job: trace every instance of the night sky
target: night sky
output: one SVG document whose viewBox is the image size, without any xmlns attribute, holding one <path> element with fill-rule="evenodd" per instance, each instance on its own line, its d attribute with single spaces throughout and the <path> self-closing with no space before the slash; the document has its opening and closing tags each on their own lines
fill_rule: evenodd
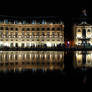
<svg viewBox="0 0 92 92">
<path fill-rule="evenodd" d="M 66 39 L 69 39 L 69 41 L 72 37 L 72 27 L 74 21 L 75 23 L 75 18 L 79 18 L 82 13 L 81 14 L 82 9 L 86 9 L 87 11 L 88 17 L 91 18 L 92 18 L 92 7 L 91 2 L 87 1 L 86 2 L 84 1 L 77 1 L 79 0 L 75 1 L 75 0 L 71 2 L 67 0 L 55 0 L 49 1 L 51 0 L 45 0 L 44 2 L 44 0 L 40 2 L 39 0 L 37 1 L 38 0 L 34 1 L 36 0 L 29 2 L 23 2 L 23 0 L 21 4 L 21 2 L 13 2 L 9 3 L 9 1 L 3 8 L 3 2 L 0 6 L 0 15 L 15 16 L 23 17 L 32 16 L 38 16 L 36 17 L 43 16 L 41 17 L 46 16 L 58 16 L 64 21 L 65 27 L 65 35 Z"/>
</svg>

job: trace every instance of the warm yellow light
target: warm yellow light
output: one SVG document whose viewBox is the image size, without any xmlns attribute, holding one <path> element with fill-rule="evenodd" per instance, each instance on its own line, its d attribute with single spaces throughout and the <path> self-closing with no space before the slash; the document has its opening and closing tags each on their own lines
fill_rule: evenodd
<svg viewBox="0 0 92 92">
<path fill-rule="evenodd" d="M 46 43 L 48 47 L 51 47 L 51 42 L 48 42 Z"/>
<path fill-rule="evenodd" d="M 9 43 L 4 43 L 4 46 L 9 46 Z"/>
<path fill-rule="evenodd" d="M 81 38 L 82 36 L 82 35 L 78 33 L 77 36 L 77 38 Z"/>
<path fill-rule="evenodd" d="M 82 55 L 76 54 L 77 61 L 82 61 Z"/>
</svg>

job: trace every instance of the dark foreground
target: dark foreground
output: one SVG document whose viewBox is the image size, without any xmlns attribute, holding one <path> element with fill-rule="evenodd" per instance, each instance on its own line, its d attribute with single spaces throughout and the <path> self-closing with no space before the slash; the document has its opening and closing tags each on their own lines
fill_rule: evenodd
<svg viewBox="0 0 92 92">
<path fill-rule="evenodd" d="M 39 83 L 43 83 L 41 85 L 48 83 L 48 85 L 55 85 L 53 86 L 57 85 L 62 86 L 62 85 L 69 86 L 76 86 L 83 85 L 83 86 L 87 85 L 92 84 L 92 67 L 78 67 L 74 65 L 74 61 L 75 62 L 73 58 L 74 54 L 74 52 L 64 52 L 64 69 L 60 70 L 50 70 L 44 71 L 40 69 L 36 70 L 37 71 L 33 71 L 30 69 L 24 69 L 20 71 L 16 70 L 16 71 L 11 70 L 9 71 L 10 70 L 2 71 L 0 73 L 0 82 L 1 80 L 4 81 L 23 81 L 30 82 L 32 86 L 32 83 L 36 84 L 35 83 L 37 84 L 35 85 L 39 85 Z M 8 69 L 10 66 L 9 64 Z M 45 53 L 44 51 L 43 55 Z M 81 53 L 84 54 L 84 53 L 85 52 Z M 1 64 L 0 67 L 2 66 Z M 83 64 L 85 64 L 84 62 Z"/>
</svg>

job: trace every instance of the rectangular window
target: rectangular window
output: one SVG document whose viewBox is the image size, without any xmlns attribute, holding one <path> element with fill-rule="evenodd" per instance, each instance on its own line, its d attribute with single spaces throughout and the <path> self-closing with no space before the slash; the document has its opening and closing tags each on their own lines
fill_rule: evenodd
<svg viewBox="0 0 92 92">
<path fill-rule="evenodd" d="M 2 27 L 0 27 L 0 30 L 4 30 L 4 28 Z"/>
<path fill-rule="evenodd" d="M 39 29 L 41 28 L 37 28 L 37 31 L 41 30 Z"/>
</svg>

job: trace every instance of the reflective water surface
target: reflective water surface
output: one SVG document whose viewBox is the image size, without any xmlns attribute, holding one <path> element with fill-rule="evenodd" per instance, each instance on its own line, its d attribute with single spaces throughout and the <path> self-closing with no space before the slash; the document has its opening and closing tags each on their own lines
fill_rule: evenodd
<svg viewBox="0 0 92 92">
<path fill-rule="evenodd" d="M 17 78 L 22 79 L 22 78 L 31 79 L 48 79 L 52 80 L 53 77 L 54 81 L 56 79 L 62 80 L 59 82 L 66 83 L 70 83 L 74 84 L 76 83 L 81 84 L 86 84 L 88 82 L 92 82 L 92 81 L 90 81 L 92 78 L 92 51 L 66 51 L 68 52 L 60 51 L 1 51 L 0 54 L 0 79 L 4 78 L 5 80 L 8 76 L 8 79 L 14 78 L 19 79 Z"/>
<path fill-rule="evenodd" d="M 50 70 L 63 70 L 64 68 L 64 52 L 47 51 L 43 52 L 45 51 L 13 51 L 15 52 L 11 51 L 2 51 L 4 52 L 0 52 L 0 71 L 15 71 L 13 72 L 20 71 L 24 71 L 28 69 L 32 70 L 33 72 L 39 70 L 45 71 Z"/>
</svg>

